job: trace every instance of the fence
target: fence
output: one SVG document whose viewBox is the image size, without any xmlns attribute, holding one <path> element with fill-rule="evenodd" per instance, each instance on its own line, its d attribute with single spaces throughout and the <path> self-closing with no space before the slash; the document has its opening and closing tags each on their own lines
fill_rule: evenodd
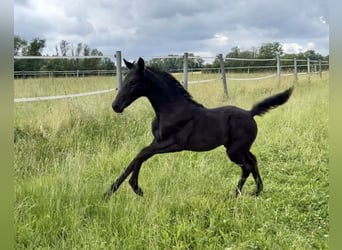
<svg viewBox="0 0 342 250">
<path fill-rule="evenodd" d="M 262 77 L 254 78 L 230 78 L 228 71 L 234 69 L 247 69 L 249 73 L 251 69 L 261 69 L 259 68 L 269 69 L 276 68 L 276 72 L 277 84 L 280 85 L 281 83 L 281 75 L 282 77 L 281 69 L 286 68 L 293 67 L 293 74 L 296 84 L 298 81 L 298 74 L 303 74 L 299 72 L 297 68 L 305 66 L 307 71 L 303 73 L 308 75 L 308 82 L 310 82 L 311 73 L 319 73 L 322 79 L 322 66 L 328 66 L 328 62 L 319 60 L 311 60 L 308 58 L 305 60 L 299 60 L 295 58 L 291 59 L 281 59 L 279 54 L 277 54 L 276 58 L 271 59 L 249 58 L 225 58 L 226 61 L 247 61 L 270 62 L 274 62 L 277 64 L 274 66 L 258 66 L 236 67 L 226 67 L 224 59 L 222 54 L 219 54 L 218 57 L 220 64 L 219 72 L 221 73 L 221 77 L 223 86 L 223 91 L 226 98 L 228 98 L 228 80 L 242 80 L 246 81 L 267 79 L 274 76 L 273 74 Z M 189 56 L 186 51 L 183 56 L 159 57 L 162 58 L 183 58 L 183 85 L 186 90 L 188 87 L 188 77 L 189 69 L 188 64 Z M 121 62 L 121 53 L 119 50 L 116 55 L 117 60 Z M 293 60 L 293 65 L 281 65 L 281 62 L 288 62 Z M 118 89 L 120 90 L 122 84 L 122 80 L 118 79 Z M 191 70 L 200 70 L 201 72 L 207 70 L 204 68 L 199 68 Z M 301 62 L 305 62 L 305 64 L 297 65 Z M 215 68 L 209 68 L 210 71 L 215 70 Z M 293 75 L 291 74 L 284 74 L 284 76 Z M 311 69 L 314 64 L 314 70 Z M 197 58 L 196 56 L 191 58 Z"/>
<path fill-rule="evenodd" d="M 42 77 L 47 77 L 51 79 L 55 77 L 66 77 L 64 78 L 71 77 L 77 77 L 98 76 L 115 76 L 116 74 L 116 69 L 110 70 L 80 70 L 76 69 L 78 70 L 73 70 L 53 71 L 49 70 L 43 71 L 15 71 L 14 74 L 14 78 L 32 78 L 37 77 L 35 78 Z"/>
<path fill-rule="evenodd" d="M 223 54 L 219 54 L 217 58 L 221 67 L 216 68 L 212 67 L 207 68 L 203 67 L 193 68 L 189 68 L 189 59 L 200 58 L 209 59 L 213 60 L 213 57 L 206 57 L 190 56 L 186 51 L 183 55 L 162 57 L 153 57 L 151 58 L 168 59 L 173 58 L 182 59 L 183 66 L 177 70 L 173 70 L 172 73 L 179 72 L 183 74 L 183 87 L 188 90 L 188 83 L 195 83 L 216 81 L 218 78 L 195 81 L 194 82 L 188 81 L 188 75 L 192 72 L 198 72 L 202 73 L 215 72 L 219 73 L 222 81 L 223 90 L 225 98 L 229 98 L 228 85 L 228 81 L 253 81 L 276 77 L 277 81 L 277 85 L 281 85 L 281 76 L 294 76 L 294 83 L 298 83 L 298 74 L 306 74 L 308 82 L 310 82 L 311 74 L 316 73 L 322 78 L 323 67 L 329 68 L 329 61 L 313 60 L 309 58 L 299 60 L 295 58 L 291 59 L 281 59 L 278 53 L 276 58 L 267 59 L 253 58 L 223 58 Z M 99 76 L 108 75 L 112 76 L 116 74 L 117 82 L 117 89 L 119 92 L 123 85 L 123 71 L 126 69 L 122 67 L 122 58 L 121 51 L 117 51 L 114 57 L 116 62 L 116 69 L 110 70 L 85 70 L 63 71 L 50 71 L 28 72 L 22 71 L 18 72 L 14 72 L 15 77 L 45 76 L 51 78 L 56 76 L 73 77 L 84 77 L 90 75 L 95 75 Z M 113 89 L 84 93 L 59 96 L 28 98 L 21 98 L 13 100 L 16 102 L 24 102 L 57 99 L 68 98 L 105 93 L 116 90 Z M 16 56 L 13 58 L 17 60 L 24 59 L 69 59 L 106 58 L 110 58 L 114 56 L 28 56 Z M 230 73 L 235 70 L 245 71 L 249 74 L 252 70 L 260 70 L 263 69 L 268 72 L 275 70 L 276 73 L 254 78 L 235 78 L 230 76 Z M 227 66 L 224 64 L 235 61 L 242 61 L 251 62 L 251 65 L 245 66 Z M 253 65 L 253 62 L 264 62 L 269 65 Z M 284 69 L 293 73 L 282 73 Z"/>
<path fill-rule="evenodd" d="M 71 70 L 55 71 L 49 70 L 41 71 L 14 71 L 14 78 L 41 77 L 48 77 L 50 78 L 63 76 L 64 77 L 82 77 L 95 75 L 100 76 L 107 75 L 111 75 L 111 76 L 116 74 L 116 69 L 108 70 L 81 70 L 77 69 L 75 70 Z M 105 59 L 105 58 L 109 59 L 114 56 L 14 56 L 14 60 L 24 60 L 22 59 L 31 60 L 39 60 L 37 59 L 46 60 L 59 60 L 85 59 Z"/>
</svg>

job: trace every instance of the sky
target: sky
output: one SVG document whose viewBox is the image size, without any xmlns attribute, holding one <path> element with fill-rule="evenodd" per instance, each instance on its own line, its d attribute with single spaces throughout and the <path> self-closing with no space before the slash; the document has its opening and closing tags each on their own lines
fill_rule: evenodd
<svg viewBox="0 0 342 250">
<path fill-rule="evenodd" d="M 260 47 L 262 43 L 275 42 L 281 42 L 285 53 L 298 53 L 311 49 L 323 55 L 329 54 L 329 9 L 327 1 L 315 0 L 204 0 L 128 0 L 74 0 L 70 1 L 62 0 L 14 0 L 14 34 L 18 35 L 28 41 L 38 37 L 46 40 L 46 47 L 42 54 L 54 55 L 55 47 L 62 40 L 66 40 L 75 47 L 79 43 L 87 44 L 90 48 L 99 50 L 105 55 L 114 55 L 116 51 L 120 50 L 125 58 L 134 60 L 140 57 L 166 56 L 172 54 L 182 54 L 186 52 L 205 57 L 213 57 L 219 53 L 226 54 L 230 52 L 232 48 L 238 46 L 242 51 Z"/>
</svg>

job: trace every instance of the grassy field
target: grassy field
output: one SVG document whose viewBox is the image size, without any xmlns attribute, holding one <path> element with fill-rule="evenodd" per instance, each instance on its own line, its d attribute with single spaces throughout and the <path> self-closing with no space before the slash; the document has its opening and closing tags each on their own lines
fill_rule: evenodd
<svg viewBox="0 0 342 250">
<path fill-rule="evenodd" d="M 15 104 L 14 138 L 15 156 L 15 249 L 22 249 L 327 249 L 329 236 L 328 222 L 328 94 L 329 74 L 325 73 L 322 80 L 315 74 L 308 85 L 305 75 L 301 77 L 289 102 L 262 117 L 256 117 L 260 132 L 252 149 L 258 159 L 260 172 L 264 182 L 264 191 L 257 199 L 249 194 L 255 189 L 253 178 L 249 178 L 240 197 L 236 198 L 232 195 L 241 173 L 239 168 L 227 159 L 223 146 L 205 153 L 184 152 L 154 156 L 144 164 L 139 179 L 144 192 L 144 198 L 136 196 L 126 181 L 108 202 L 103 200 L 103 193 L 142 147 L 151 142 L 150 124 L 154 116 L 153 111 L 146 99 L 140 99 L 134 103 L 121 115 L 114 114 L 110 105 L 116 93 L 69 99 Z M 211 108 L 230 104 L 249 109 L 253 103 L 292 85 L 293 77 L 283 77 L 281 86 L 277 89 L 275 78 L 261 81 L 229 82 L 229 100 L 224 101 L 221 81 L 189 85 L 189 90 L 196 100 Z M 15 98 L 83 92 L 113 88 L 116 79 L 107 77 L 96 78 L 38 79 L 14 80 Z M 189 75 L 189 80 L 219 78 L 218 75 L 194 75 Z"/>
</svg>

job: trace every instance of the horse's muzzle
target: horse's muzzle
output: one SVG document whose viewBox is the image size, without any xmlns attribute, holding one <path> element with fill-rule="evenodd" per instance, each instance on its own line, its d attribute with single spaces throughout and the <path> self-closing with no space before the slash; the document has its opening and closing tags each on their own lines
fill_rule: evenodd
<svg viewBox="0 0 342 250">
<path fill-rule="evenodd" d="M 119 105 L 117 103 L 113 102 L 112 104 L 112 108 L 114 111 L 114 112 L 118 113 L 122 113 L 123 112 L 123 108 L 119 107 Z"/>
</svg>

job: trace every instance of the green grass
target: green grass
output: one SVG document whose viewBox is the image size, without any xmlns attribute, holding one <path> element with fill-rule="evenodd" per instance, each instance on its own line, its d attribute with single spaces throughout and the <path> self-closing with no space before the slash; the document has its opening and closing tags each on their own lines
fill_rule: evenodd
<svg viewBox="0 0 342 250">
<path fill-rule="evenodd" d="M 264 192 L 257 198 L 250 195 L 255 186 L 252 176 L 248 179 L 241 196 L 236 199 L 233 194 L 241 173 L 239 168 L 228 160 L 223 147 L 204 153 L 184 152 L 154 156 L 143 165 L 139 181 L 145 193 L 143 198 L 136 196 L 126 181 L 109 201 L 104 201 L 101 196 L 143 146 L 151 143 L 150 123 L 154 116 L 153 111 L 146 99 L 140 99 L 134 103 L 121 115 L 116 114 L 110 109 L 115 93 L 69 99 L 15 104 L 14 138 L 15 158 L 15 249 L 328 249 L 328 243 L 328 93 L 329 75 L 324 73 L 322 81 L 318 76 L 312 76 L 310 85 L 302 75 L 289 102 L 262 117 L 256 117 L 260 132 L 252 149 L 259 161 L 259 167 L 264 183 Z M 210 107 L 232 104 L 249 109 L 254 102 L 284 89 L 292 84 L 292 77 L 285 77 L 277 89 L 275 79 L 240 82 L 228 81 L 230 100 L 224 101 L 221 80 L 211 83 L 189 85 L 189 90 L 196 100 Z M 93 78 L 75 79 L 63 79 L 15 80 L 15 97 L 39 96 L 90 91 L 112 88 L 115 82 L 114 78 Z M 197 76 L 189 75 L 189 81 L 196 78 L 211 79 L 211 75 Z"/>
</svg>

